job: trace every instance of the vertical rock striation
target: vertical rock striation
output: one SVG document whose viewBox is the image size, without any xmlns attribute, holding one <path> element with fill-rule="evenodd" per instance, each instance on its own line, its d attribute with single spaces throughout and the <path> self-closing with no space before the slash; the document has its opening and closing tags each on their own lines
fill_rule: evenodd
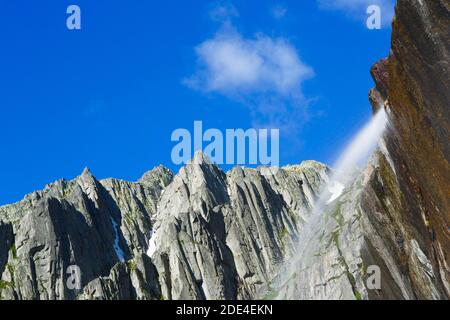
<svg viewBox="0 0 450 320">
<path fill-rule="evenodd" d="M 86 169 L 74 181 L 59 180 L 11 205 L 0 207 L 0 299 L 247 299 L 270 298 L 301 299 L 448 299 L 450 295 L 450 143 L 449 81 L 450 3 L 446 0 L 398 0 L 393 28 L 391 54 L 372 68 L 371 72 L 376 84 L 369 97 L 375 111 L 382 107 L 389 113 L 390 124 L 369 164 L 338 197 L 329 200 L 317 220 L 310 217 L 318 196 L 329 182 L 331 171 L 325 165 L 312 161 L 279 169 L 267 168 L 254 169 L 237 167 L 226 174 L 199 152 L 176 176 L 162 166 L 148 172 L 137 182 L 107 179 L 99 181 Z M 71 265 L 79 268 L 80 287 L 74 289 L 67 285 L 73 275 L 66 272 Z M 374 268 L 379 271 L 381 282 L 373 281 Z"/>
<path fill-rule="evenodd" d="M 392 48 L 387 68 L 390 77 L 387 82 L 392 128 L 387 135 L 386 144 L 397 174 L 399 190 L 404 197 L 402 218 L 407 229 L 407 239 L 412 241 L 410 250 L 417 253 L 417 257 L 406 263 L 405 267 L 409 269 L 415 291 L 420 298 L 430 296 L 427 277 L 414 270 L 414 260 L 420 260 L 421 250 L 429 260 L 434 282 L 441 296 L 450 297 L 450 145 L 449 141 L 450 133 L 450 2 L 445 0 L 429 1 L 416 1 L 398 0 L 396 18 L 393 25 Z"/>
<path fill-rule="evenodd" d="M 0 208 L 1 245 L 0 249 L 1 299 L 219 299 L 254 298 L 275 274 L 278 266 L 292 253 L 292 244 L 308 214 L 320 189 L 328 179 L 328 167 L 312 161 L 280 169 L 273 173 L 263 169 L 237 168 L 226 174 L 199 152 L 192 161 L 175 176 L 167 169 L 159 167 L 147 173 L 136 183 L 113 179 L 97 180 L 87 169 L 73 181 L 60 180 L 47 186 L 44 190 L 28 195 L 21 202 Z M 81 273 L 81 289 L 72 291 L 67 285 L 70 276 L 67 272 L 68 266 L 79 266 Z"/>
<path fill-rule="evenodd" d="M 377 85 L 368 95 L 376 112 L 381 106 L 388 110 L 390 124 L 375 154 L 362 174 L 335 203 L 327 207 L 316 230 L 320 235 L 315 235 L 300 254 L 301 258 L 289 280 L 280 287 L 280 298 L 330 299 L 448 299 L 450 295 L 449 287 L 450 217 L 450 146 L 449 142 L 450 116 L 449 106 L 450 100 L 449 54 L 450 42 L 450 3 L 445 0 L 430 1 L 410 0 L 397 0 L 396 17 L 393 24 L 391 55 L 373 66 L 371 73 Z M 379 268 L 381 276 L 381 286 L 375 289 L 368 284 L 371 275 L 367 270 L 372 266 Z"/>
</svg>

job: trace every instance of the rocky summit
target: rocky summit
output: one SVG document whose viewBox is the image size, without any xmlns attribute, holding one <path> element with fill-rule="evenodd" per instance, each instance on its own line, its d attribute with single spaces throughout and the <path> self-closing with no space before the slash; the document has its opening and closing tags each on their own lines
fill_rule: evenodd
<svg viewBox="0 0 450 320">
<path fill-rule="evenodd" d="M 300 165 L 283 168 L 273 175 L 265 176 L 258 169 L 236 168 L 226 175 L 199 152 L 192 161 L 175 176 L 167 169 L 161 166 L 146 173 L 138 182 L 129 182 L 113 179 L 97 180 L 87 169 L 73 181 L 60 180 L 47 186 L 44 190 L 33 193 L 20 202 L 0 208 L 1 227 L 1 299 L 245 299 L 255 297 L 260 288 L 276 275 L 277 268 L 292 252 L 293 243 L 307 218 L 315 197 L 328 178 L 329 168 L 316 162 L 305 162 Z M 72 290 L 67 284 L 70 276 L 66 269 L 71 266 L 78 266 L 81 271 L 81 288 Z"/>
<path fill-rule="evenodd" d="M 237 167 L 226 173 L 200 152 L 176 174 L 161 166 L 146 173 L 136 182 L 108 179 L 98 180 L 87 168 L 74 180 L 60 180 L 26 196 L 21 202 L 0 207 L 0 299 L 26 300 L 35 299 L 364 299 L 450 299 L 450 77 L 450 3 L 446 0 L 425 1 L 415 0 L 398 0 L 393 25 L 391 54 L 370 70 L 377 86 L 368 94 L 375 111 L 384 107 L 389 118 L 389 125 L 366 167 L 358 172 L 338 195 L 328 190 L 333 170 L 320 162 L 308 161 L 278 169 Z M 317 215 L 317 201 L 324 192 L 329 192 L 330 199 Z"/>
</svg>

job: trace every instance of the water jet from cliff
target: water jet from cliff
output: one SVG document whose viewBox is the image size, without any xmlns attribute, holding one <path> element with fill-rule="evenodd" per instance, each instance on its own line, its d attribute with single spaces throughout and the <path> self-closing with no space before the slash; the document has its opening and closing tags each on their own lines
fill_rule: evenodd
<svg viewBox="0 0 450 320">
<path fill-rule="evenodd" d="M 309 218 L 305 225 L 301 228 L 294 256 L 290 261 L 287 261 L 275 282 L 279 284 L 281 288 L 290 281 L 290 277 L 300 270 L 304 269 L 308 264 L 308 249 L 309 243 L 314 239 L 314 235 L 320 232 L 322 218 L 327 206 L 331 206 L 341 196 L 344 191 L 354 180 L 359 168 L 363 167 L 375 149 L 385 129 L 388 122 L 388 117 L 384 108 L 382 106 L 377 113 L 353 138 L 338 158 L 333 167 L 333 171 L 328 182 L 318 196 L 316 202 Z"/>
<path fill-rule="evenodd" d="M 315 207 L 312 214 L 312 220 L 322 212 L 324 206 L 330 204 L 340 196 L 344 190 L 353 180 L 355 172 L 360 168 L 365 166 L 368 159 L 375 149 L 387 125 L 388 119 L 385 109 L 382 106 L 379 111 L 371 119 L 354 137 L 346 147 L 333 166 L 333 172 L 329 181 L 321 193 L 316 201 Z"/>
</svg>

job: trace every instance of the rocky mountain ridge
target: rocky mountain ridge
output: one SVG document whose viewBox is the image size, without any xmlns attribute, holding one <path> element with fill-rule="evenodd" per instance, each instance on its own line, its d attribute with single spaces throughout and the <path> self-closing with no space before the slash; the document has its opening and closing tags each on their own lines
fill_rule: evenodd
<svg viewBox="0 0 450 320">
<path fill-rule="evenodd" d="M 0 299 L 333 299 L 448 299 L 450 295 L 450 144 L 449 79 L 450 3 L 446 0 L 398 0 L 393 25 L 391 54 L 372 68 L 371 72 L 376 84 L 369 97 L 374 109 L 385 108 L 389 118 L 389 125 L 369 163 L 339 195 L 331 197 L 318 216 L 312 216 L 318 195 L 327 190 L 332 171 L 325 165 L 312 161 L 271 171 L 267 168 L 254 169 L 238 167 L 225 173 L 200 153 L 175 175 L 162 166 L 149 171 L 137 183 L 113 179 L 97 180 L 87 169 L 73 181 L 59 180 L 11 205 L 0 207 Z M 371 279 L 374 270 L 380 274 L 379 286 L 373 286 Z M 75 274 L 67 270 L 76 266 L 79 283 L 72 281 Z"/>
<path fill-rule="evenodd" d="M 289 249 L 321 186 L 327 181 L 329 168 L 314 161 L 283 168 L 276 175 L 264 177 L 259 169 L 235 168 L 226 175 L 199 152 L 191 163 L 174 176 L 169 170 L 159 167 L 145 174 L 139 181 L 134 183 L 113 179 L 97 180 L 87 169 L 73 181 L 60 180 L 47 186 L 43 191 L 34 192 L 18 203 L 0 208 L 0 218 L 3 238 L 0 252 L 1 298 L 6 299 L 222 299 L 251 298 L 276 271 L 276 267 L 289 253 Z M 80 290 L 69 290 L 66 284 L 70 274 L 66 274 L 66 268 L 73 265 L 80 267 L 82 285 Z"/>
</svg>

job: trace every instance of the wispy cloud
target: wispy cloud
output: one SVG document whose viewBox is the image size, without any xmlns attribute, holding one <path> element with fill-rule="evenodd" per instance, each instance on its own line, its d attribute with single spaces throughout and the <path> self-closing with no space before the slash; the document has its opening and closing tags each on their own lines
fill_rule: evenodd
<svg viewBox="0 0 450 320">
<path fill-rule="evenodd" d="M 306 107 L 307 103 L 302 91 L 303 82 L 314 75 L 313 69 L 302 61 L 297 50 L 291 42 L 284 38 L 276 38 L 260 33 L 250 37 L 246 37 L 237 30 L 228 20 L 220 28 L 211 38 L 204 41 L 195 48 L 197 58 L 196 71 L 192 76 L 184 80 L 185 84 L 194 89 L 205 93 L 222 95 L 232 100 L 237 101 L 249 108 L 254 120 L 254 126 L 286 128 L 294 135 L 307 117 Z"/>
<path fill-rule="evenodd" d="M 209 15 L 209 16 L 213 21 L 224 22 L 231 20 L 232 18 L 236 18 L 239 17 L 239 13 L 235 6 L 230 3 L 226 2 L 224 2 L 214 6 L 212 10 L 210 10 Z"/>
<path fill-rule="evenodd" d="M 271 12 L 274 18 L 278 19 L 282 19 L 286 14 L 287 12 L 287 8 L 285 5 L 279 4 L 272 7 Z"/>
<path fill-rule="evenodd" d="M 391 24 L 394 13 L 395 0 L 317 0 L 320 8 L 326 10 L 337 10 L 342 11 L 350 17 L 363 21 L 367 18 L 367 8 L 372 5 L 376 5 L 380 7 L 381 11 L 381 15 L 382 21 L 383 26 L 387 26 Z"/>
</svg>

